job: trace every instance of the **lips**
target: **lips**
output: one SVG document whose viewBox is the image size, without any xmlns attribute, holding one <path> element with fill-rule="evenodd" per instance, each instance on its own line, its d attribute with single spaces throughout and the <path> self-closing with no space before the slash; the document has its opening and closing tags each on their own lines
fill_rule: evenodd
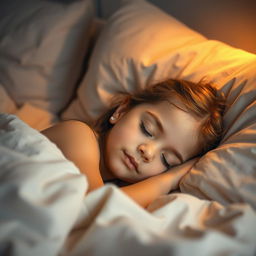
<svg viewBox="0 0 256 256">
<path fill-rule="evenodd" d="M 134 158 L 135 157 L 130 156 L 125 150 L 124 152 L 125 158 L 124 160 L 125 164 L 129 169 L 134 169 L 137 173 L 138 171 L 138 164 Z"/>
</svg>

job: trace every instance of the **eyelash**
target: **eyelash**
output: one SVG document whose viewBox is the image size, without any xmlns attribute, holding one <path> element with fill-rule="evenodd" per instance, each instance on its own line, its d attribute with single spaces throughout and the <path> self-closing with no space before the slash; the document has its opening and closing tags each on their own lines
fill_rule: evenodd
<svg viewBox="0 0 256 256">
<path fill-rule="evenodd" d="M 153 137 L 153 136 L 146 128 L 143 122 L 141 122 L 140 125 L 140 127 L 142 131 L 145 135 L 149 137 Z"/>
<path fill-rule="evenodd" d="M 140 127 L 142 131 L 145 135 L 149 137 L 153 137 L 153 136 L 146 128 L 143 122 L 141 122 L 140 125 Z M 165 166 L 168 170 L 171 166 L 167 161 L 164 155 L 165 154 L 161 154 L 161 159 L 164 166 Z"/>
<path fill-rule="evenodd" d="M 161 158 L 164 165 L 168 170 L 171 166 L 167 161 L 164 155 L 165 154 L 161 154 Z"/>
</svg>

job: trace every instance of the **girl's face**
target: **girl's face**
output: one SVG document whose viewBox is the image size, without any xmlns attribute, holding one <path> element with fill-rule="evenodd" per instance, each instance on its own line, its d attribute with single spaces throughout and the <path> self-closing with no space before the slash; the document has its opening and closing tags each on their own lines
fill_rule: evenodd
<svg viewBox="0 0 256 256">
<path fill-rule="evenodd" d="M 157 104 L 142 104 L 135 107 L 130 110 L 126 111 L 124 106 L 121 105 L 114 114 L 115 119 L 110 121 L 114 126 L 109 132 L 106 139 L 105 156 L 105 163 L 107 168 L 113 176 L 119 179 L 130 182 L 136 182 L 149 177 L 160 173 L 175 165 L 181 164 L 197 154 L 199 149 L 198 142 L 198 137 L 200 121 L 196 120 L 193 116 L 177 107 L 170 102 L 165 101 Z"/>
</svg>

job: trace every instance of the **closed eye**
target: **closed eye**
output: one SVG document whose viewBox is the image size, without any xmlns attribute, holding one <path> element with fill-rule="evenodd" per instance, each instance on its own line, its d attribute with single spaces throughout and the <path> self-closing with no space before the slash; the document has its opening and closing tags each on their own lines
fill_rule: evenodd
<svg viewBox="0 0 256 256">
<path fill-rule="evenodd" d="M 140 123 L 140 128 L 145 135 L 149 137 L 153 137 L 153 135 L 148 131 L 143 122 Z"/>
<path fill-rule="evenodd" d="M 168 170 L 171 166 L 166 159 L 164 155 L 165 154 L 161 154 L 161 159 L 164 166 L 165 166 Z"/>
</svg>

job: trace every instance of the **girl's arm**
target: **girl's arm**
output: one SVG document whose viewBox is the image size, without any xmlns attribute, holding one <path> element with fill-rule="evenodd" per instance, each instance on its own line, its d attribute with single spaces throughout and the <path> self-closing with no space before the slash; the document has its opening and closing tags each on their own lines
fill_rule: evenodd
<svg viewBox="0 0 256 256">
<path fill-rule="evenodd" d="M 196 158 L 184 163 L 178 166 L 172 168 L 168 171 L 158 175 L 151 177 L 139 182 L 121 188 L 124 192 L 132 198 L 139 204 L 143 207 L 147 207 L 151 202 L 161 195 L 167 194 L 169 192 L 178 188 L 178 185 L 181 179 L 192 167 L 198 159 Z"/>
</svg>

